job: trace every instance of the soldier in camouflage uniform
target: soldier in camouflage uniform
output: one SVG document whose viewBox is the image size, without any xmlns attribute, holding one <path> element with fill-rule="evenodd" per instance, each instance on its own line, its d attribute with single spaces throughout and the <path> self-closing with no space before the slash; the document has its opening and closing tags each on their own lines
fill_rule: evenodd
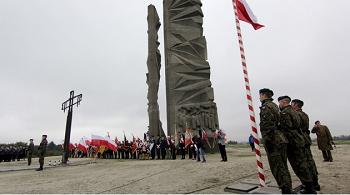
<svg viewBox="0 0 350 195">
<path fill-rule="evenodd" d="M 278 98 L 280 110 L 281 110 L 280 115 L 280 129 L 283 134 L 288 140 L 287 149 L 287 156 L 292 168 L 299 179 L 305 186 L 305 190 L 301 193 L 311 194 L 315 194 L 316 192 L 313 185 L 311 176 L 309 171 L 304 152 L 305 144 L 303 136 L 301 129 L 301 121 L 298 113 L 290 106 L 291 98 L 288 96 L 282 96 Z"/>
<path fill-rule="evenodd" d="M 30 142 L 27 149 L 28 159 L 28 166 L 31 165 L 31 161 L 32 155 L 34 151 L 34 146 L 33 139 L 28 140 L 30 141 Z"/>
<path fill-rule="evenodd" d="M 43 170 L 44 161 L 44 157 L 46 153 L 47 143 L 47 139 L 46 141 L 47 135 L 42 135 L 42 139 L 40 144 L 38 148 L 38 152 L 39 160 L 40 168 L 39 168 L 35 170 L 39 171 Z"/>
<path fill-rule="evenodd" d="M 303 134 L 305 145 L 305 150 L 304 152 L 310 173 L 312 177 L 314 188 L 314 189 L 318 191 L 320 190 L 320 186 L 318 182 L 318 174 L 316 165 L 311 151 L 311 147 L 312 141 L 310 136 L 309 123 L 309 119 L 308 115 L 304 112 L 302 110 L 304 103 L 303 101 L 298 99 L 294 99 L 291 104 L 294 110 L 296 110 L 300 117 L 301 121 L 301 129 Z"/>
<path fill-rule="evenodd" d="M 262 104 L 260 108 L 260 129 L 262 137 L 263 145 L 264 145 L 268 160 L 271 171 L 283 194 L 291 194 L 292 184 L 290 173 L 288 169 L 287 162 L 287 156 L 286 152 L 287 142 L 286 138 L 283 135 L 278 129 L 280 119 L 278 106 L 274 103 L 272 98 L 273 94 L 272 90 L 264 88 L 259 90 L 260 100 Z"/>
</svg>

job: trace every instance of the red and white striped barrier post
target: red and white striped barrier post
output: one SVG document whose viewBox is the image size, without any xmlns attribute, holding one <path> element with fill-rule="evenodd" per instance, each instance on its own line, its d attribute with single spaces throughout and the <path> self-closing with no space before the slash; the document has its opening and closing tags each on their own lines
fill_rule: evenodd
<svg viewBox="0 0 350 195">
<path fill-rule="evenodd" d="M 265 185 L 265 179 L 264 174 L 263 165 L 261 161 L 261 157 L 259 140 L 258 136 L 256 123 L 255 119 L 255 115 L 253 107 L 252 99 L 250 90 L 250 86 L 248 77 L 247 64 L 246 66 L 245 54 L 244 50 L 242 37 L 240 28 L 240 24 L 238 16 L 237 7 L 235 1 L 233 0 L 233 4 L 235 15 L 236 25 L 239 43 L 242 63 L 245 82 L 246 88 L 246 92 L 248 103 L 249 111 L 250 113 L 251 125 L 253 133 L 252 134 L 254 138 L 254 141 L 256 156 L 257 163 L 259 175 L 260 186 L 264 187 Z"/>
</svg>

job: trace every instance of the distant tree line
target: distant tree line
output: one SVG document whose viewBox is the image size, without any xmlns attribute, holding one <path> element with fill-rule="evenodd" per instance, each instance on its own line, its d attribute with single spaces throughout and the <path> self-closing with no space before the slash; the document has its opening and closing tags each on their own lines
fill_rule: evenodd
<svg viewBox="0 0 350 195">
<path fill-rule="evenodd" d="M 62 145 L 61 144 L 57 144 L 57 145 L 52 141 L 48 143 L 46 154 L 45 156 L 57 156 L 62 155 L 63 151 L 62 149 Z M 10 146 L 18 148 L 21 146 L 24 148 L 26 148 L 28 147 L 28 143 L 24 142 L 15 142 L 17 143 L 4 144 L 0 144 L 1 146 L 6 147 L 10 147 Z M 33 157 L 37 157 L 38 149 L 39 145 L 35 145 L 34 148 Z"/>
</svg>

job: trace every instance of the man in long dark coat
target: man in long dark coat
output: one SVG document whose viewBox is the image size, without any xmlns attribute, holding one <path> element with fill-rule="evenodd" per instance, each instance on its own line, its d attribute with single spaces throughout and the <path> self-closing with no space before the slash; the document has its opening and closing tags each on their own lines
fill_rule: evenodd
<svg viewBox="0 0 350 195">
<path fill-rule="evenodd" d="M 316 121 L 314 126 L 312 130 L 311 131 L 312 133 L 316 133 L 317 137 L 317 141 L 319 150 L 321 150 L 323 155 L 324 161 L 325 162 L 332 162 L 333 160 L 332 155 L 330 150 L 333 150 L 333 148 L 331 144 L 334 143 L 333 140 L 332 136 L 327 126 L 323 125 L 321 125 L 320 121 Z"/>
</svg>

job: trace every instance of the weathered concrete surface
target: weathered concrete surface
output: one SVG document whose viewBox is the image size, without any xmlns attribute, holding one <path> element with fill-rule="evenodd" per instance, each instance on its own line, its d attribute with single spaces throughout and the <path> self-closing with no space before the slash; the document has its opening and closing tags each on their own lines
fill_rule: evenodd
<svg viewBox="0 0 350 195">
<path fill-rule="evenodd" d="M 193 133 L 198 134 L 202 129 L 206 130 L 209 137 L 213 137 L 216 129 L 219 128 L 219 123 L 216 104 L 214 102 L 214 94 L 210 79 L 210 67 L 207 58 L 206 40 L 203 34 L 203 13 L 201 9 L 202 4 L 200 0 L 164 0 L 164 28 L 165 50 L 166 93 L 167 101 L 167 130 L 168 134 L 174 134 L 174 127 L 179 134 L 185 134 L 186 124 Z"/>
<path fill-rule="evenodd" d="M 148 5 L 148 14 L 147 18 L 148 24 L 148 55 L 147 62 L 148 72 L 146 75 L 147 79 L 146 83 L 149 85 L 147 97 L 148 101 L 149 128 L 148 134 L 153 136 L 165 134 L 164 133 L 160 119 L 159 114 L 158 94 L 160 77 L 161 61 L 161 55 L 158 47 L 160 43 L 158 41 L 158 31 L 161 25 L 159 19 L 156 9 L 153 5 Z"/>
</svg>

